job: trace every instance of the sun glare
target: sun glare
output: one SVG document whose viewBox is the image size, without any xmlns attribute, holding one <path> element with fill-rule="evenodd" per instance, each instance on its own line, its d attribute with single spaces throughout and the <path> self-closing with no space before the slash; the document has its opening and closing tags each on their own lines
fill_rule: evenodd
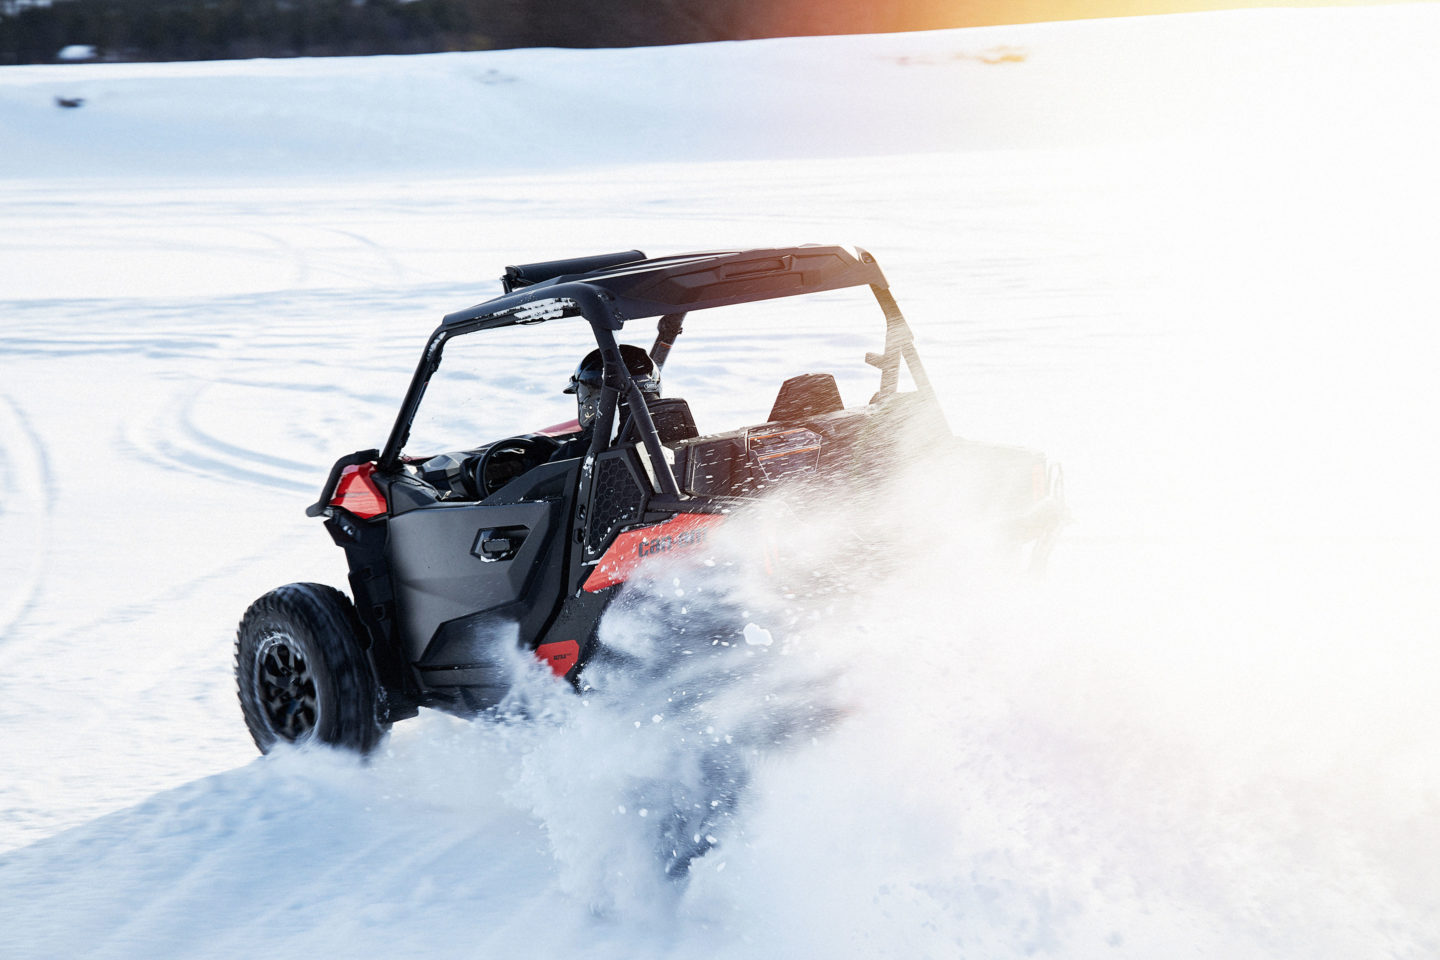
<svg viewBox="0 0 1440 960">
<path fill-rule="evenodd" d="M 987 0 L 977 3 L 966 0 L 942 0 L 931 7 L 930 14 L 952 21 L 949 26 L 970 26 L 1170 14 L 1252 8 L 1283 8 L 1373 6 L 1407 2 L 1428 2 L 1428 0 Z"/>
</svg>

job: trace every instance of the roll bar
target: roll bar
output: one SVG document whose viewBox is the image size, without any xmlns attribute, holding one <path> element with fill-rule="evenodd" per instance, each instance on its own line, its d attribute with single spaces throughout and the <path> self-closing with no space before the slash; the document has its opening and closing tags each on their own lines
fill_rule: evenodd
<svg viewBox="0 0 1440 960">
<path fill-rule="evenodd" d="M 377 458 L 380 472 L 395 472 L 427 385 L 439 365 L 445 343 L 452 337 L 504 326 L 544 322 L 565 317 L 580 317 L 589 323 L 602 355 L 604 380 L 592 454 L 607 446 L 620 396 L 628 400 L 658 486 L 663 493 L 678 497 L 680 490 L 638 386 L 621 360 L 615 334 L 627 321 L 659 315 L 658 335 L 651 352 L 657 368 L 663 365 L 688 311 L 863 285 L 870 286 L 887 319 L 884 353 L 867 355 L 866 360 L 881 370 L 880 397 L 896 392 L 901 361 L 909 367 L 919 391 L 933 398 L 933 392 L 913 346 L 912 334 L 873 256 L 858 247 L 855 253 L 838 246 L 803 246 L 646 259 L 640 250 L 506 267 L 504 296 L 446 316 L 427 342 L 388 439 Z"/>
</svg>

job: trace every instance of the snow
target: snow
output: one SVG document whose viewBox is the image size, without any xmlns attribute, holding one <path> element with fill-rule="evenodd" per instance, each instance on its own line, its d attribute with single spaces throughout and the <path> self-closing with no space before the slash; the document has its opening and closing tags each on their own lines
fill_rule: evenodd
<svg viewBox="0 0 1440 960">
<path fill-rule="evenodd" d="M 1429 47 L 1440 8 L 1421 4 L 1344 10 L 1268 11 L 636 50 L 533 50 L 396 58 L 0 68 L 0 668 L 0 957 L 502 956 L 673 957 L 1429 957 L 1440 953 L 1440 656 L 1436 577 L 1436 350 L 1440 69 Z M 733 647 L 771 697 L 839 697 L 847 716 L 809 739 L 750 756 L 749 788 L 684 890 L 661 880 L 646 857 L 655 818 L 641 785 L 683 779 L 695 740 L 737 728 L 754 704 L 723 699 L 709 725 L 675 708 L 666 683 L 622 676 L 608 696 L 560 697 L 535 678 L 536 723 L 472 724 L 429 713 L 400 725 L 371 764 L 317 752 L 256 759 L 233 696 L 233 627 L 253 597 L 294 579 L 344 584 L 343 556 L 304 514 L 335 456 L 382 440 L 426 335 L 442 315 L 494 295 L 503 265 L 636 246 L 650 253 L 798 242 L 860 243 L 880 258 L 958 433 L 1043 450 L 1063 464 L 1073 517 L 1043 579 L 1016 579 L 974 557 L 928 477 L 910 478 L 917 508 L 880 518 L 890 529 L 867 584 L 818 623 L 794 628 L 746 610 L 754 642 Z M 815 304 L 692 318 L 665 374 L 707 430 L 761 417 L 785 375 L 833 368 L 849 403 L 862 399 L 879 313 L 857 296 L 835 293 Z M 496 435 L 573 416 L 559 390 L 583 343 L 551 323 L 513 346 L 534 377 L 502 374 L 468 417 Z M 612 639 L 646 653 L 645 618 L 615 616 Z M 681 602 L 696 609 L 716 583 L 679 570 Z M 790 534 L 822 554 L 845 533 L 819 524 Z"/>
</svg>

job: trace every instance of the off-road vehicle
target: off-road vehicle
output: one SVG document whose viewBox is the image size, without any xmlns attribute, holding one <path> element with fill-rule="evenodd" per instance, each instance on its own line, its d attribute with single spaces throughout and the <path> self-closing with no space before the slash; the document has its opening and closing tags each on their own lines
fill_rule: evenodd
<svg viewBox="0 0 1440 960">
<path fill-rule="evenodd" d="M 811 489 L 878 487 L 908 438 L 923 434 L 925 452 L 938 458 L 932 497 L 946 498 L 956 463 L 968 464 L 989 509 L 1037 552 L 1044 550 L 1060 516 L 1056 474 L 1038 453 L 953 438 L 915 348 L 912 334 L 873 256 L 837 246 L 802 246 L 649 258 L 637 251 L 507 267 L 501 296 L 446 316 L 428 341 L 386 443 L 336 460 L 310 516 L 320 517 L 348 560 L 350 595 L 313 583 L 291 583 L 256 600 L 240 623 L 235 653 L 239 695 L 248 727 L 262 752 L 283 741 L 317 741 L 365 752 L 374 747 L 391 724 L 428 706 L 469 715 L 494 707 L 511 688 L 516 649 L 528 652 L 575 685 L 596 653 L 600 618 L 631 575 L 651 558 L 698 551 L 730 513 L 791 484 Z M 685 399 L 659 397 L 658 376 L 689 312 L 868 285 L 884 317 L 883 346 L 864 360 L 879 371 L 869 402 L 846 408 L 832 374 L 811 372 L 784 381 L 764 422 L 715 434 L 701 434 Z M 458 338 L 518 325 L 578 323 L 587 324 L 596 348 L 571 378 L 581 414 L 573 424 L 504 437 L 466 451 L 406 453 L 412 426 L 447 346 Z M 658 316 L 658 334 L 650 350 L 620 343 L 616 336 Z"/>
</svg>

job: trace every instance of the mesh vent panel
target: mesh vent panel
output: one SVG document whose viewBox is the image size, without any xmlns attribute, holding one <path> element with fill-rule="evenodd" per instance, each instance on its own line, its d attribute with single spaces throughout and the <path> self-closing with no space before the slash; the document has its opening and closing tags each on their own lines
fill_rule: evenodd
<svg viewBox="0 0 1440 960">
<path fill-rule="evenodd" d="M 587 550 L 592 554 L 601 552 L 607 540 L 622 525 L 638 519 L 641 513 L 643 492 L 622 456 L 604 458 L 597 463 L 592 498 L 592 507 L 587 530 Z"/>
</svg>

